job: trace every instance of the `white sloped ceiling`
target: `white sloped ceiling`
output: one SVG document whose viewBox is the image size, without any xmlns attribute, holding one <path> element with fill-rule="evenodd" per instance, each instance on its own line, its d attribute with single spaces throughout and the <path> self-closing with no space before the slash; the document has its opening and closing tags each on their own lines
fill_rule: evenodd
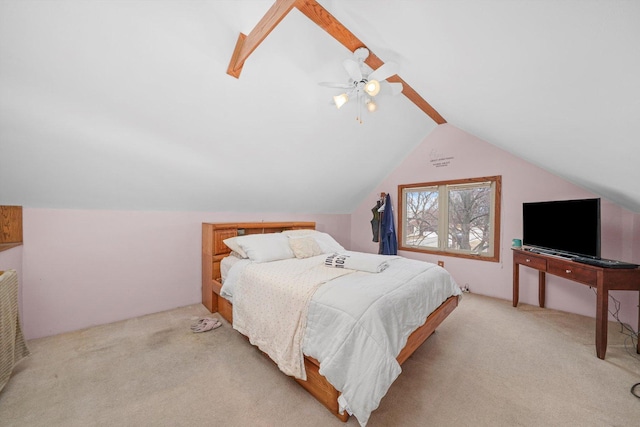
<svg viewBox="0 0 640 427">
<path fill-rule="evenodd" d="M 238 80 L 225 73 L 239 33 L 249 33 L 274 1 L 161 1 L 5 0 L 0 3 L 0 203 L 38 207 L 105 209 L 349 213 L 437 125 L 403 95 L 381 98 L 376 114 L 364 114 L 364 124 L 358 124 L 353 103 L 338 110 L 329 103 L 336 91 L 317 85 L 322 81 L 347 81 L 341 63 L 351 53 L 294 8 L 248 59 Z M 618 0 L 552 1 L 404 1 L 365 0 L 319 2 L 382 59 L 400 64 L 399 75 L 423 96 L 450 123 L 636 212 L 640 212 L 640 174 L 637 167 L 640 156 L 640 2 Z"/>
</svg>

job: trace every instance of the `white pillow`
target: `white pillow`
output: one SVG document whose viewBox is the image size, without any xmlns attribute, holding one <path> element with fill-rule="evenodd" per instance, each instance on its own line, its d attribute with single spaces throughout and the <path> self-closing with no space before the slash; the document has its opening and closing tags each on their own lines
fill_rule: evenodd
<svg viewBox="0 0 640 427">
<path fill-rule="evenodd" d="M 319 255 L 323 253 L 320 247 L 316 241 L 312 236 L 304 236 L 300 237 L 294 236 L 289 236 L 289 243 L 292 250 L 296 258 L 301 259 Z"/>
<path fill-rule="evenodd" d="M 287 235 L 290 237 L 293 236 L 298 237 L 311 235 L 319 232 L 313 229 L 297 229 L 295 230 L 288 230 L 282 231 L 282 234 Z"/>
<path fill-rule="evenodd" d="M 320 247 L 323 253 L 345 252 L 345 248 L 340 245 L 333 237 L 326 233 L 315 230 L 309 229 L 301 229 L 299 230 L 287 230 L 282 232 L 281 234 L 289 235 L 289 237 L 296 236 L 294 237 L 310 236 L 314 238 Z"/>
<path fill-rule="evenodd" d="M 232 252 L 236 252 L 241 258 L 248 258 L 247 254 L 244 251 L 240 245 L 239 245 L 237 240 L 244 236 L 238 236 L 236 237 L 228 238 L 224 240 L 223 241 L 224 244 L 231 249 Z"/>
<path fill-rule="evenodd" d="M 250 259 L 255 262 L 266 262 L 285 259 L 294 258 L 295 256 L 289 245 L 288 237 L 279 233 L 271 233 L 267 234 L 258 234 L 242 236 L 234 238 L 238 244 Z"/>
<path fill-rule="evenodd" d="M 245 257 L 244 257 L 237 252 L 235 251 L 231 251 L 228 257 L 225 258 L 231 257 L 239 259 L 247 259 L 246 255 Z"/>
<path fill-rule="evenodd" d="M 344 252 L 345 248 L 338 243 L 333 237 L 326 233 L 322 232 L 317 232 L 311 235 L 316 241 L 320 247 L 322 253 Z"/>
</svg>

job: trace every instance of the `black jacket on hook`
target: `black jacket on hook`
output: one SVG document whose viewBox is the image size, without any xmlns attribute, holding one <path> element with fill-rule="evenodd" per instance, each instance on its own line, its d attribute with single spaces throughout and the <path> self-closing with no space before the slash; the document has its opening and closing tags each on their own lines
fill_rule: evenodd
<svg viewBox="0 0 640 427">
<path fill-rule="evenodd" d="M 373 238 L 372 242 L 379 242 L 380 221 L 381 213 L 377 210 L 383 205 L 379 199 L 375 205 L 371 210 L 373 214 L 373 217 L 371 221 L 372 230 Z"/>
<path fill-rule="evenodd" d="M 381 254 L 388 255 L 397 255 L 397 238 L 395 230 L 393 211 L 389 194 L 387 194 L 385 200 L 385 208 L 381 216 L 381 233 L 380 237 L 381 243 Z"/>
</svg>

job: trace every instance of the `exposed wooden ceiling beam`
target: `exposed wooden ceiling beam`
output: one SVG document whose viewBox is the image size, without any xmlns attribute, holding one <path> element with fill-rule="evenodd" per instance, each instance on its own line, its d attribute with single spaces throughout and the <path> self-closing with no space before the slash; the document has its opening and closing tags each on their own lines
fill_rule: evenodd
<svg viewBox="0 0 640 427">
<path fill-rule="evenodd" d="M 277 0 L 248 36 L 240 33 L 227 73 L 238 78 L 246 59 L 287 14 L 294 7 L 323 29 L 352 52 L 361 47 L 366 47 L 364 43 L 360 40 L 315 0 Z M 404 95 L 438 124 L 446 123 L 445 119 L 407 83 L 397 75 L 388 77 L 388 81 L 402 83 Z M 369 49 L 370 56 L 364 61 L 374 70 L 385 63 Z"/>
<path fill-rule="evenodd" d="M 352 52 L 358 48 L 365 46 L 363 42 L 358 39 L 355 35 L 342 24 L 329 12 L 315 0 L 300 0 L 296 2 L 296 7 L 307 17 L 327 32 L 335 39 L 346 47 Z"/>
<path fill-rule="evenodd" d="M 298 0 L 277 0 L 247 37 L 240 32 L 227 72 L 238 79 L 245 61 L 249 56 L 257 47 L 288 13 L 295 5 Z"/>
</svg>

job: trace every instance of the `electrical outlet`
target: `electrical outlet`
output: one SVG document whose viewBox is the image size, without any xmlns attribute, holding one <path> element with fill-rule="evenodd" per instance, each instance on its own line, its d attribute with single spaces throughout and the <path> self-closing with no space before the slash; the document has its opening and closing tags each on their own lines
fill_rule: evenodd
<svg viewBox="0 0 640 427">
<path fill-rule="evenodd" d="M 444 261 L 439 261 L 437 262 L 438 266 L 445 268 L 444 267 Z"/>
</svg>

